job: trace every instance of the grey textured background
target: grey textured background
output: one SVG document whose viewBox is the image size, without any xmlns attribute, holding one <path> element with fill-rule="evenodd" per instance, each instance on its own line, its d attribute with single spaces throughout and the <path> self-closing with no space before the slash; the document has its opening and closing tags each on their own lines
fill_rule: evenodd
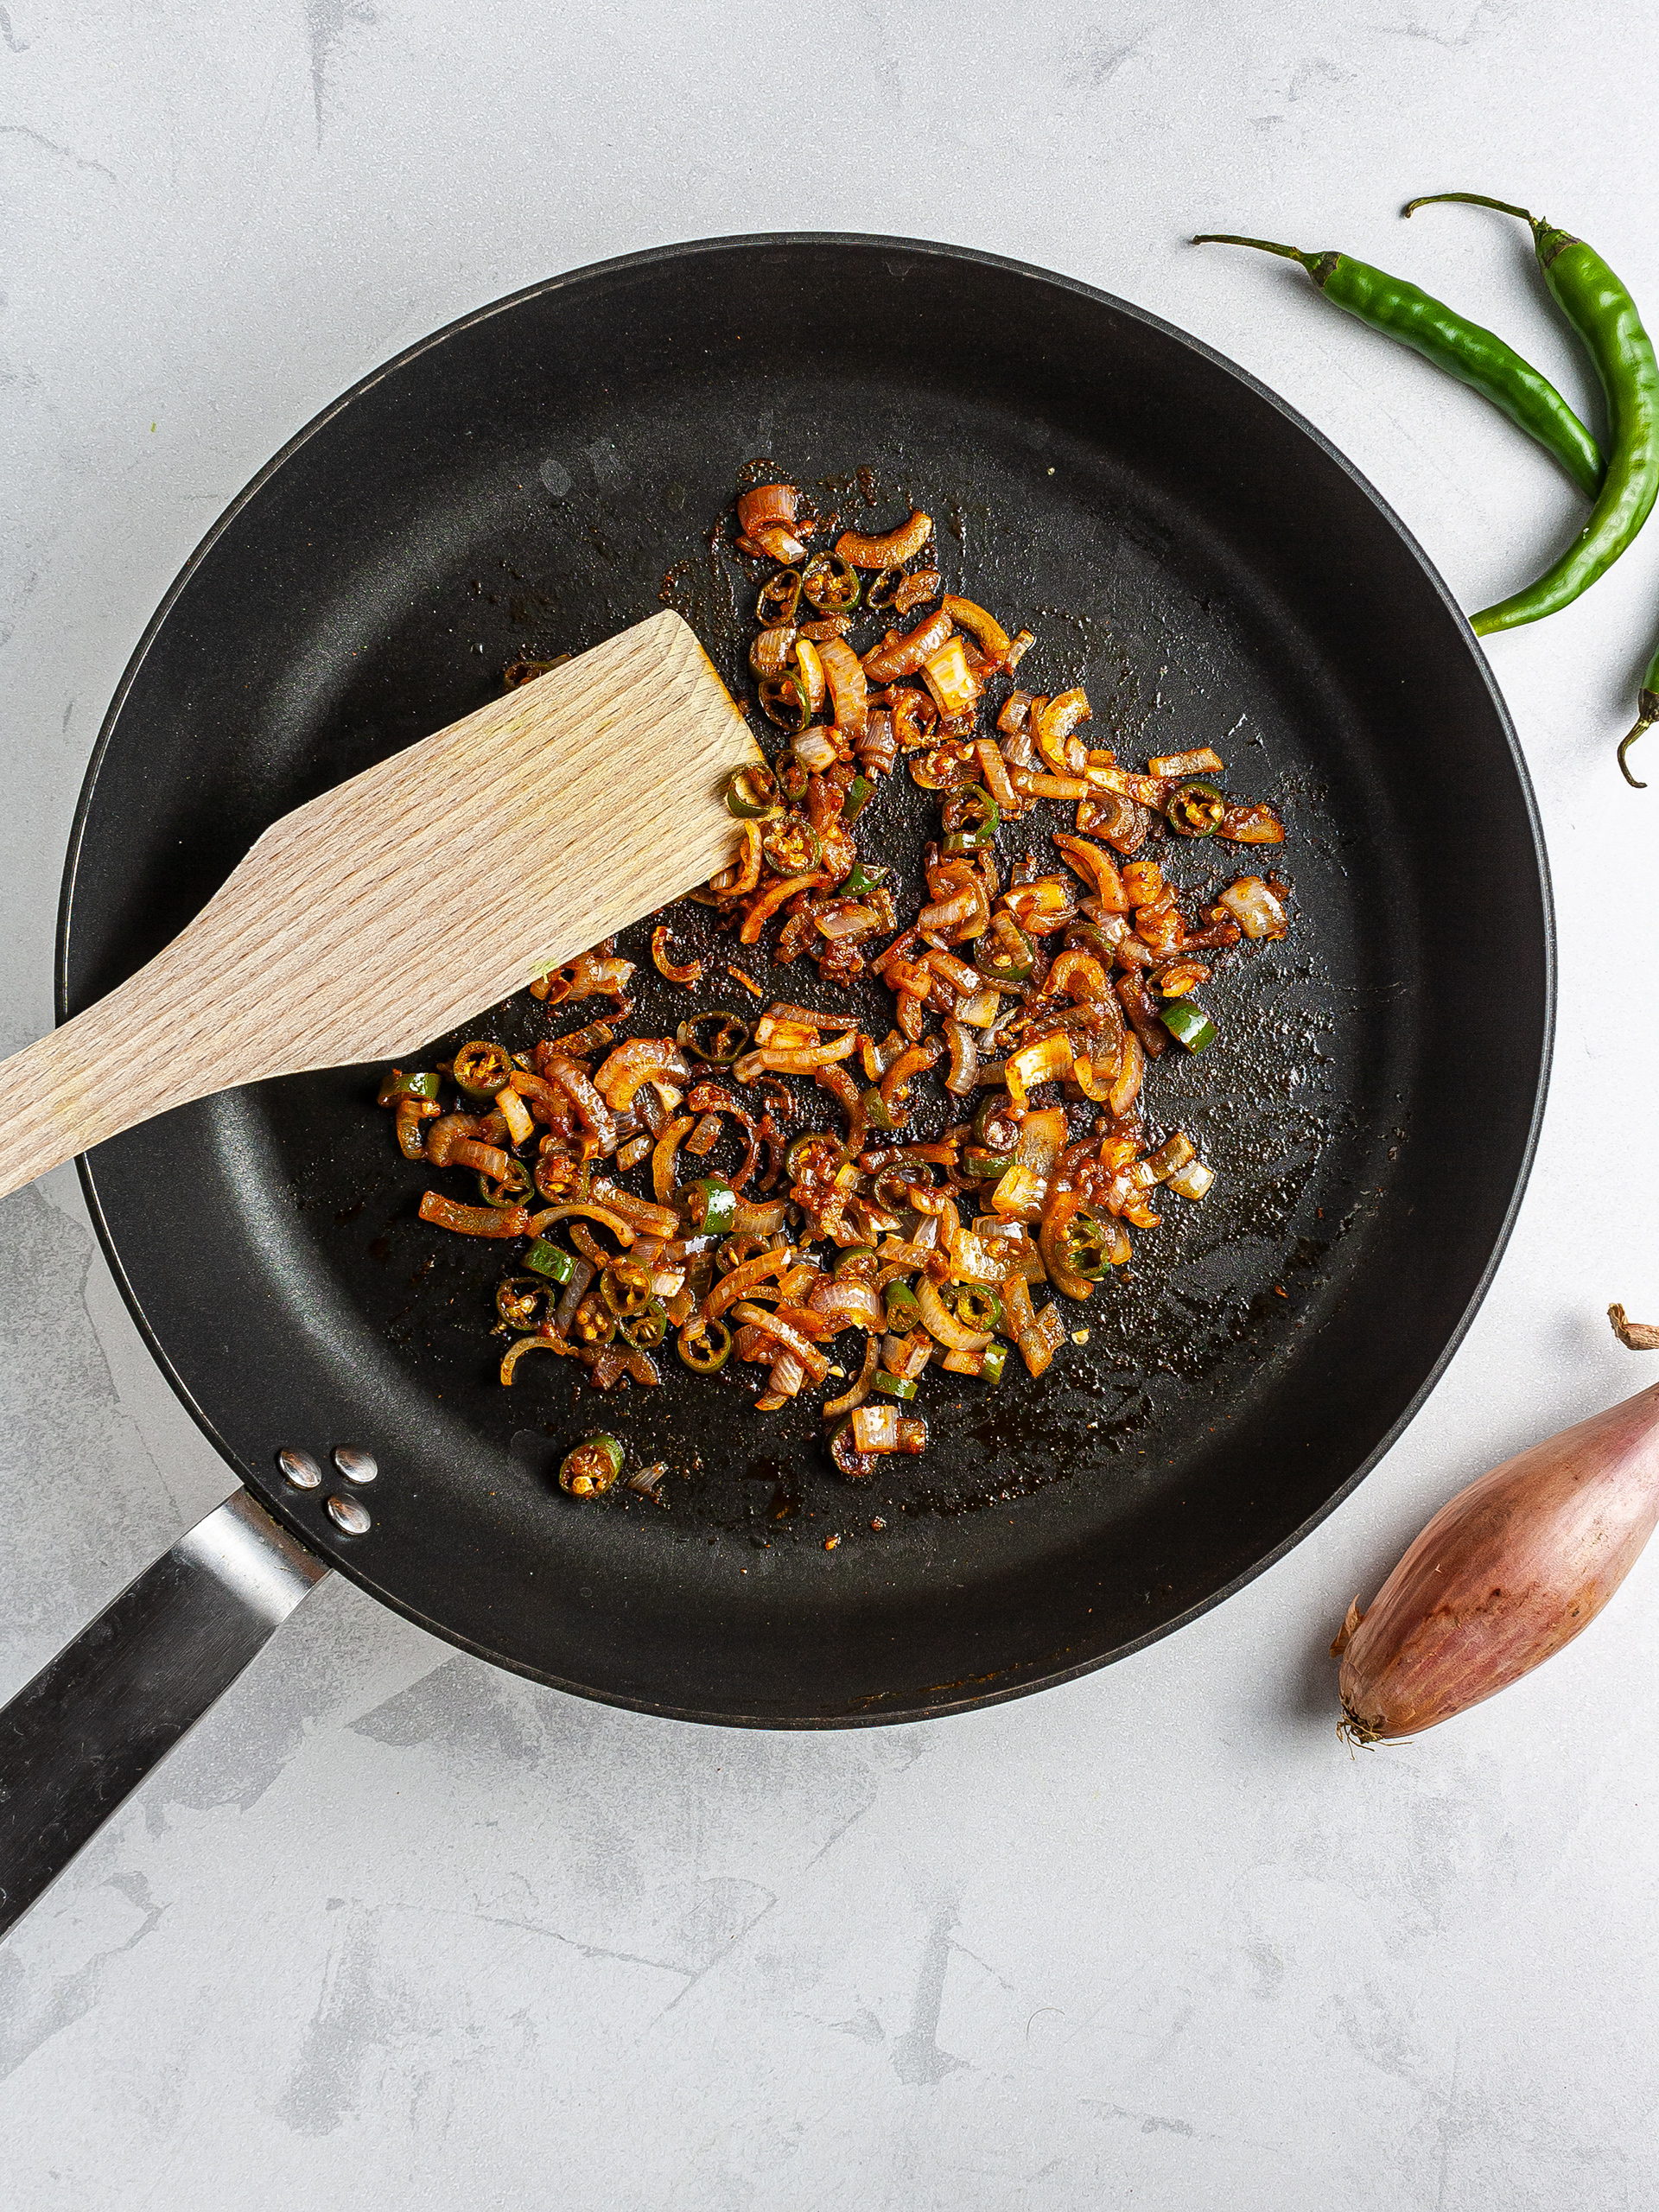
<svg viewBox="0 0 1659 2212">
<path fill-rule="evenodd" d="M 1611 759 L 1659 614 L 1659 531 L 1583 605 L 1491 649 L 1536 777 L 1557 881 L 1563 1002 L 1553 1100 L 1530 1196 L 1495 1290 L 1451 1371 L 1402 1445 L 1318 1535 L 1232 1603 L 1133 1662 L 1039 1699 L 945 1724 L 799 1739 L 697 1731 L 584 1706 L 495 1674 L 330 1584 L 0 1950 L 0 2197 L 20 2212 L 467 2205 L 1044 2212 L 1081 2205 L 1611 2209 L 1659 2197 L 1655 1686 L 1659 1591 L 1649 1563 L 1588 1637 L 1528 1685 L 1418 1745 L 1351 1761 L 1336 1741 L 1328 1637 L 1437 1502 L 1494 1459 L 1651 1379 L 1605 1332 L 1609 1297 L 1659 1318 L 1653 1174 L 1652 874 L 1659 803 L 1619 785 Z M 0 13 L 0 1047 L 46 1027 L 58 867 L 86 758 L 112 687 L 156 601 L 219 508 L 293 429 L 365 370 L 453 315 L 550 271 L 673 238 L 814 225 L 957 238 L 1079 275 L 1188 326 L 1286 393 L 1369 472 L 1472 607 L 1541 565 L 1574 513 L 1567 486 L 1478 401 L 1323 308 L 1292 271 L 1180 243 L 1194 227 L 1242 226 L 1402 266 L 1514 336 L 1578 396 L 1584 369 L 1541 307 L 1522 232 L 1471 212 L 1395 220 L 1408 194 L 1458 185 L 1525 197 L 1589 237 L 1659 302 L 1650 108 L 1659 35 L 1640 0 L 1389 0 L 987 6 L 439 5 L 437 0 L 9 0 Z M 154 1371 L 111 1286 L 67 1169 L 0 1205 L 1 1692 L 7 1692 L 228 1484 Z"/>
</svg>

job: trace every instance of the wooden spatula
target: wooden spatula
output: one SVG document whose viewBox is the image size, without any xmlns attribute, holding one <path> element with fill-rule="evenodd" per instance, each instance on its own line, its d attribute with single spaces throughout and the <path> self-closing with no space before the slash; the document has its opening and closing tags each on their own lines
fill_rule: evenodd
<svg viewBox="0 0 1659 2212">
<path fill-rule="evenodd" d="M 733 859 L 738 829 L 719 791 L 728 772 L 762 757 L 690 626 L 666 611 L 496 701 L 282 818 L 263 834 L 210 902 L 168 947 L 105 999 L 0 1065 L 0 1196 L 75 1154 L 170 1108 L 245 1082 L 327 1066 L 401 1057 L 701 881 Z"/>
</svg>

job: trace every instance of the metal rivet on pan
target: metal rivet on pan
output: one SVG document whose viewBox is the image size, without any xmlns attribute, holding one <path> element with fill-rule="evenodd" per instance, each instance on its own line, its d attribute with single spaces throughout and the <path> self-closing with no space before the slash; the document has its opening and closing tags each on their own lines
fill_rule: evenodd
<svg viewBox="0 0 1659 2212">
<path fill-rule="evenodd" d="M 374 1483 L 378 1475 L 378 1464 L 373 1455 L 362 1448 L 347 1446 L 335 1447 L 332 1456 L 336 1466 L 342 1476 L 355 1485 L 363 1486 Z"/>
<path fill-rule="evenodd" d="M 367 1533 L 372 1526 L 371 1516 L 367 1510 L 358 1498 L 342 1495 L 331 1495 L 326 1502 L 328 1515 L 342 1530 L 352 1535 L 360 1535 Z"/>
<path fill-rule="evenodd" d="M 276 1455 L 279 1469 L 288 1483 L 297 1489 L 309 1491 L 320 1488 L 322 1479 L 321 1470 L 316 1459 L 305 1451 L 291 1447 L 283 1447 Z"/>
</svg>

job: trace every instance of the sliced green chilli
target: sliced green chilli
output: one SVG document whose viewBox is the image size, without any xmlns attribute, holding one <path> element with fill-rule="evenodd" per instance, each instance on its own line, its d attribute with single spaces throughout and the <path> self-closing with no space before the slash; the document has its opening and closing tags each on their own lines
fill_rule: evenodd
<svg viewBox="0 0 1659 2212">
<path fill-rule="evenodd" d="M 898 1376 L 885 1370 L 879 1370 L 873 1379 L 872 1388 L 877 1392 L 888 1397 L 904 1402 L 912 1401 L 917 1396 L 917 1384 L 914 1379 Z"/>
<path fill-rule="evenodd" d="M 408 1072 L 393 1068 L 388 1071 L 379 1090 L 378 1103 L 383 1106 L 390 1106 L 400 1098 L 406 1097 L 426 1101 L 435 1101 L 439 1096 L 441 1077 L 434 1071 Z"/>
<path fill-rule="evenodd" d="M 537 1236 L 524 1253 L 524 1265 L 562 1286 L 569 1283 L 575 1272 L 575 1262 L 571 1255 L 545 1236 Z"/>
<path fill-rule="evenodd" d="M 681 1048 L 700 1060 L 716 1065 L 730 1065 L 744 1052 L 753 1034 L 752 1027 L 728 1009 L 711 1009 L 679 1023 L 676 1039 Z"/>
<path fill-rule="evenodd" d="M 695 1373 L 712 1374 L 724 1366 L 733 1350 L 732 1331 L 720 1319 L 693 1319 L 681 1330 L 676 1344 L 681 1361 Z"/>
<path fill-rule="evenodd" d="M 943 849 L 947 856 L 974 854 L 992 843 L 1000 823 L 1000 809 L 994 797 L 980 785 L 969 784 L 956 788 L 945 800 L 942 817 L 946 833 Z"/>
<path fill-rule="evenodd" d="M 721 785 L 721 793 L 728 810 L 739 819 L 766 819 L 778 811 L 779 802 L 777 780 L 770 766 L 751 764 L 730 771 Z"/>
<path fill-rule="evenodd" d="M 959 1283 L 952 1286 L 944 1295 L 961 1326 L 977 1332 L 990 1333 L 1001 1326 L 1004 1309 L 1001 1298 L 990 1288 L 978 1284 Z"/>
<path fill-rule="evenodd" d="M 1182 782 L 1168 799 L 1166 809 L 1167 819 L 1179 833 L 1196 838 L 1214 836 L 1224 819 L 1227 804 L 1225 796 L 1212 781 L 1194 779 Z"/>
<path fill-rule="evenodd" d="M 1199 1052 L 1214 1041 L 1217 1033 L 1211 1018 L 1188 998 L 1183 997 L 1168 1002 L 1159 1009 L 1159 1019 L 1173 1037 L 1190 1052 Z"/>
<path fill-rule="evenodd" d="M 697 1234 L 726 1235 L 734 1228 L 737 1204 L 735 1192 L 723 1179 L 709 1176 L 692 1184 L 682 1192 L 692 1228 Z"/>
</svg>

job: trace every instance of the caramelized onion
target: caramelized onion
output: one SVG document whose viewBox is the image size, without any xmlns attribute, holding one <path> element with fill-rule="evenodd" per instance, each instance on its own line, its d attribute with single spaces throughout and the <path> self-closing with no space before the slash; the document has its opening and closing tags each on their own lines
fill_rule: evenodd
<svg viewBox="0 0 1659 2212">
<path fill-rule="evenodd" d="M 942 716 L 948 721 L 959 716 L 970 715 L 982 689 L 979 677 L 969 666 L 961 638 L 953 636 L 928 655 L 921 668 L 924 678 Z"/>
<path fill-rule="evenodd" d="M 984 1350 L 992 1341 L 991 1332 L 967 1329 L 950 1313 L 931 1280 L 925 1273 L 917 1279 L 915 1294 L 923 1321 L 931 1336 L 949 1349 L 969 1351 Z"/>
<path fill-rule="evenodd" d="M 785 1246 L 762 1253 L 731 1269 L 709 1292 L 700 1310 L 704 1321 L 718 1318 L 730 1306 L 745 1298 L 751 1288 L 781 1274 L 794 1262 L 795 1254 Z"/>
<path fill-rule="evenodd" d="M 942 1026 L 950 1054 L 949 1071 L 944 1080 L 944 1088 L 956 1096 L 967 1096 L 977 1085 L 979 1059 L 977 1042 L 971 1029 L 965 1027 L 957 1020 L 947 1018 Z"/>
<path fill-rule="evenodd" d="M 733 898 L 751 893 L 759 883 L 762 862 L 762 834 L 759 820 L 747 819 L 741 825 L 744 848 L 740 859 L 709 879 L 709 890 L 719 899 Z"/>
<path fill-rule="evenodd" d="M 836 1329 L 855 1325 L 879 1334 L 885 1327 L 884 1303 L 869 1281 L 842 1279 L 823 1282 L 812 1292 L 809 1302 L 811 1310 L 827 1319 Z"/>
<path fill-rule="evenodd" d="M 436 1192 L 429 1191 L 423 1195 L 417 1210 L 420 1219 L 460 1234 L 488 1238 L 523 1236 L 531 1233 L 531 1217 L 524 1208 L 463 1205 Z"/>
<path fill-rule="evenodd" d="M 1095 899 L 1106 912 L 1121 912 L 1128 911 L 1128 901 L 1116 864 L 1108 852 L 1078 836 L 1057 831 L 1052 840 L 1071 866 L 1090 880 Z"/>
<path fill-rule="evenodd" d="M 1042 1083 L 1060 1079 L 1070 1073 L 1075 1055 L 1071 1041 L 1062 1031 L 1027 1046 L 1009 1056 L 1003 1071 L 1011 1101 L 1018 1109 L 1027 1107 L 1028 1089 Z"/>
<path fill-rule="evenodd" d="M 742 494 L 737 501 L 737 520 L 742 536 L 774 559 L 787 564 L 800 560 L 805 550 L 804 540 L 794 531 L 799 494 L 794 486 L 784 484 L 758 486 Z"/>
<path fill-rule="evenodd" d="M 987 663 L 987 674 L 1005 663 L 1012 644 L 1008 634 L 987 611 L 972 601 L 948 594 L 943 601 L 944 610 L 972 638 Z"/>
<path fill-rule="evenodd" d="M 733 1305 L 733 1320 L 765 1332 L 791 1352 L 814 1382 L 820 1382 L 827 1376 L 829 1363 L 823 1353 L 802 1333 L 798 1327 L 759 1305 L 746 1300 Z"/>
<path fill-rule="evenodd" d="M 632 962 L 590 950 L 579 955 L 577 959 L 550 972 L 528 986 L 531 993 L 551 1005 L 570 1002 L 594 995 L 623 995 L 634 971 Z"/>
<path fill-rule="evenodd" d="M 893 1122 L 904 1120 L 906 1110 L 903 1103 L 913 1075 L 932 1066 L 941 1056 L 943 1049 L 938 1039 L 931 1037 L 908 1046 L 881 1077 L 878 1087 L 881 1101 Z"/>
<path fill-rule="evenodd" d="M 855 1033 L 849 1030 L 834 1039 L 810 1046 L 784 1047 L 763 1047 L 745 1054 L 735 1065 L 732 1072 L 738 1082 L 753 1083 L 760 1074 L 770 1071 L 798 1074 L 810 1073 L 824 1065 L 848 1058 L 856 1044 Z"/>
<path fill-rule="evenodd" d="M 449 1147 L 447 1164 L 472 1168 L 496 1182 L 505 1181 L 511 1166 L 510 1155 L 499 1147 L 462 1137 Z"/>
<path fill-rule="evenodd" d="M 624 1247 L 631 1246 L 634 1240 L 634 1229 L 619 1213 L 596 1203 L 580 1201 L 557 1205 L 543 1210 L 534 1217 L 533 1227 L 535 1234 L 544 1235 L 548 1227 L 561 1220 L 582 1218 L 596 1221 L 611 1231 Z"/>
<path fill-rule="evenodd" d="M 863 657 L 862 665 L 868 680 L 881 686 L 920 671 L 927 658 L 951 637 L 953 626 L 950 613 L 942 607 L 917 623 L 908 632 L 873 649 Z"/>
<path fill-rule="evenodd" d="M 1065 1341 L 1065 1327 L 1057 1306 L 1051 1302 L 1036 1313 L 1033 1325 L 1018 1335 L 1016 1341 L 1029 1373 L 1035 1377 L 1046 1372 L 1060 1344 Z"/>
<path fill-rule="evenodd" d="M 1219 893 L 1216 903 L 1231 915 L 1247 937 L 1255 939 L 1281 938 L 1287 933 L 1287 923 L 1284 904 L 1260 877 L 1246 876 L 1237 879 Z"/>
<path fill-rule="evenodd" d="M 816 726 L 800 734 L 793 740 L 792 749 L 796 759 L 810 772 L 821 773 L 833 766 L 840 756 L 836 740 L 829 729 Z"/>
<path fill-rule="evenodd" d="M 577 1062 L 561 1054 L 544 1051 L 541 1056 L 543 1077 L 566 1093 L 582 1122 L 603 1141 L 613 1140 L 615 1132 L 611 1113 L 585 1070 Z"/>
<path fill-rule="evenodd" d="M 842 639 L 826 639 L 818 650 L 833 709 L 833 721 L 849 739 L 855 741 L 865 733 L 868 711 L 868 678 L 859 659 Z"/>
<path fill-rule="evenodd" d="M 855 532 L 843 532 L 836 543 L 836 556 L 855 568 L 874 569 L 902 565 L 918 553 L 932 535 L 932 519 L 919 510 L 914 510 L 906 522 L 893 531 L 876 537 Z"/>
<path fill-rule="evenodd" d="M 894 589 L 892 603 L 895 613 L 902 613 L 935 596 L 938 592 L 941 578 L 938 569 L 924 569 L 905 575 Z"/>
<path fill-rule="evenodd" d="M 811 873 L 794 877 L 779 879 L 759 892 L 750 902 L 739 933 L 740 942 L 747 945 L 759 943 L 766 923 L 777 910 L 799 892 L 826 887 L 830 879 L 822 874 Z"/>
<path fill-rule="evenodd" d="M 619 1045 L 602 1064 L 593 1078 L 594 1087 L 607 1106 L 619 1113 L 632 1105 L 636 1092 L 646 1081 L 689 1080 L 692 1072 L 687 1058 L 671 1039 L 635 1038 Z"/>
<path fill-rule="evenodd" d="M 1039 702 L 1032 720 L 1038 751 L 1054 775 L 1078 774 L 1084 772 L 1085 753 L 1080 741 L 1073 740 L 1072 734 L 1080 723 L 1090 718 L 1091 710 L 1085 694 L 1081 689 L 1074 689 Z"/>
</svg>

